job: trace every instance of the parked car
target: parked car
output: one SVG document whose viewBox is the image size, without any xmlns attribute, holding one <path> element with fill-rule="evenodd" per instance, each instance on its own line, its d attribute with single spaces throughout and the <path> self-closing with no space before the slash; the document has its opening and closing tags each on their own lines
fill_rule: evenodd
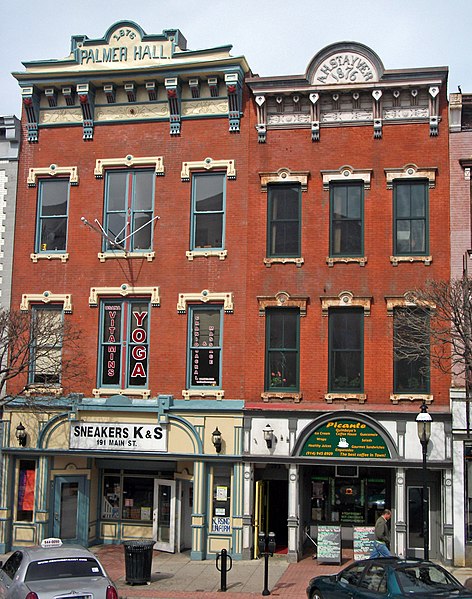
<svg viewBox="0 0 472 599">
<path fill-rule="evenodd" d="M 350 565 L 337 574 L 333 575 L 318 576 L 310 580 L 306 592 L 309 599 L 362 599 L 383 598 L 390 599 L 411 598 L 420 599 L 439 597 L 446 599 L 456 598 L 461 599 L 472 599 L 472 590 L 468 590 L 444 568 L 431 562 L 417 559 L 407 559 L 396 557 L 369 559 L 356 562 Z"/>
<path fill-rule="evenodd" d="M 94 554 L 81 546 L 75 545 L 63 545 L 59 539 L 46 539 L 41 546 L 23 548 L 14 552 L 4 563 L 0 562 L 0 599 L 53 599 L 59 597 L 63 599 L 118 599 L 117 589 Z"/>
</svg>

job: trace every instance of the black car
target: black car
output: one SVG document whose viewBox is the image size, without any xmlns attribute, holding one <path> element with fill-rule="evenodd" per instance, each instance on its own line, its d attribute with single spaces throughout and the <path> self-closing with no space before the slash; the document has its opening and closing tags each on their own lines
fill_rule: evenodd
<svg viewBox="0 0 472 599">
<path fill-rule="evenodd" d="M 438 565 L 428 561 L 395 557 L 369 559 L 356 562 L 348 566 L 336 575 L 330 575 L 318 576 L 310 580 L 307 590 L 308 599 L 399 599 L 407 597 L 418 599 L 440 597 L 444 599 L 456 598 L 461 599 L 472 599 L 472 590 L 467 589 L 445 569 Z"/>
</svg>

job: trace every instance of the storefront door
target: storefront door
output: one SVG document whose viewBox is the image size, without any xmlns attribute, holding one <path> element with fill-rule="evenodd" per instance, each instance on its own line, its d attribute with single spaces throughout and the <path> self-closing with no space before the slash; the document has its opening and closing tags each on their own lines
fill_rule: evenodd
<svg viewBox="0 0 472 599">
<path fill-rule="evenodd" d="M 153 523 L 153 538 L 155 541 L 154 549 L 174 553 L 175 551 L 175 532 L 176 524 L 175 517 L 176 495 L 176 485 L 175 481 L 160 479 L 156 479 L 154 485 L 154 500 Z"/>
<path fill-rule="evenodd" d="M 62 539 L 63 543 L 69 543 L 80 544 L 86 546 L 88 545 L 88 499 L 86 493 L 86 476 L 56 476 L 54 480 L 54 507 L 53 536 Z"/>
<path fill-rule="evenodd" d="M 422 487 L 416 486 L 408 486 L 408 525 L 407 546 L 408 556 L 423 557 L 424 551 L 423 525 L 422 502 Z M 431 527 L 429 523 L 428 529 L 430 532 L 429 547 L 431 547 Z M 430 514 L 428 514 L 428 521 L 430 524 Z"/>
</svg>

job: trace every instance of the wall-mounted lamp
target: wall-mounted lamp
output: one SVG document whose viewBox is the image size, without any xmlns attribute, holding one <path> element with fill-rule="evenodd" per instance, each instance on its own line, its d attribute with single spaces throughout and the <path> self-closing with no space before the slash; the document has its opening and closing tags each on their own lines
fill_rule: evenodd
<svg viewBox="0 0 472 599">
<path fill-rule="evenodd" d="M 267 447 L 267 448 L 271 449 L 274 439 L 274 431 L 268 423 L 263 429 L 264 440 L 266 441 Z"/>
<path fill-rule="evenodd" d="M 22 448 L 26 446 L 27 435 L 26 430 L 21 421 L 18 426 L 16 428 L 16 432 L 15 434 L 19 444 Z"/>
<path fill-rule="evenodd" d="M 217 426 L 217 428 L 213 431 L 212 436 L 212 442 L 214 446 L 217 453 L 221 453 L 222 441 L 222 436 Z"/>
</svg>

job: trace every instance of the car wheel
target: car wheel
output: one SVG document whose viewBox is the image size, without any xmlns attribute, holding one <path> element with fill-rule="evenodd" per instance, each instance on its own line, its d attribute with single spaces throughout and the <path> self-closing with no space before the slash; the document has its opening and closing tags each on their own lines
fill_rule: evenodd
<svg viewBox="0 0 472 599">
<path fill-rule="evenodd" d="M 315 589 L 311 592 L 310 599 L 323 599 L 323 595 L 321 593 L 318 589 Z"/>
</svg>

